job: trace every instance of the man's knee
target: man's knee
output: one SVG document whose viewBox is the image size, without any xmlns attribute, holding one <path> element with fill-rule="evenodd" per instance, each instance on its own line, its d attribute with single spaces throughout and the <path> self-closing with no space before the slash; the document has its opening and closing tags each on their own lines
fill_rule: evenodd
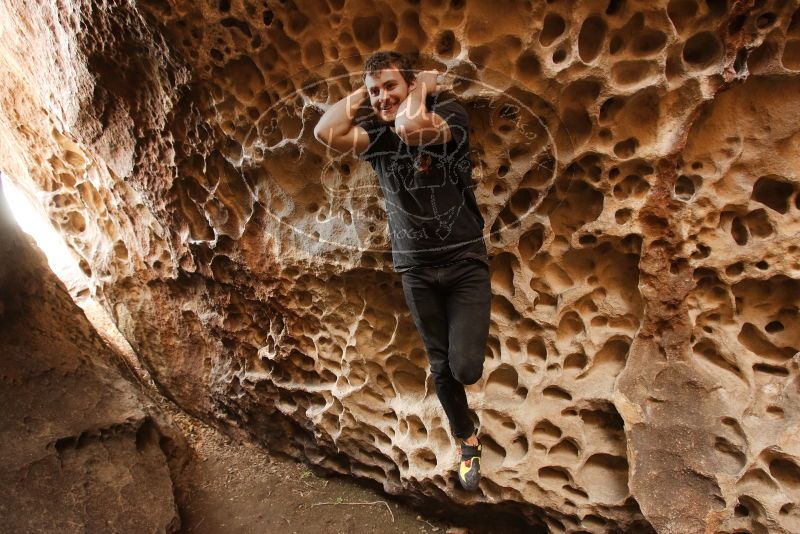
<svg viewBox="0 0 800 534">
<path fill-rule="evenodd" d="M 483 371 L 483 362 L 481 361 L 476 363 L 465 365 L 466 364 L 454 365 L 456 366 L 451 365 L 451 370 L 456 380 L 464 385 L 470 385 L 476 383 L 481 378 Z"/>
</svg>

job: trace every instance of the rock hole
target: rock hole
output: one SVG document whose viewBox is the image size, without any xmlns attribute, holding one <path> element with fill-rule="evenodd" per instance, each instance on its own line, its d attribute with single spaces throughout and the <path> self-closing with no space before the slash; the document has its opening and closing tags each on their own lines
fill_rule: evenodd
<svg viewBox="0 0 800 534">
<path fill-rule="evenodd" d="M 774 229 L 765 210 L 763 209 L 759 209 L 747 214 L 744 219 L 744 222 L 751 236 L 763 238 L 768 237 L 774 233 Z"/>
<path fill-rule="evenodd" d="M 792 461 L 788 459 L 778 458 L 771 461 L 769 465 L 769 471 L 772 476 L 783 485 L 793 490 L 800 489 L 800 468 Z"/>
<path fill-rule="evenodd" d="M 725 438 L 717 435 L 715 442 L 714 449 L 722 455 L 723 463 L 726 471 L 732 475 L 738 474 L 746 464 L 746 457 L 739 447 L 738 447 Z"/>
<path fill-rule="evenodd" d="M 685 44 L 682 55 L 684 61 L 687 65 L 696 70 L 702 70 L 717 62 L 722 57 L 722 45 L 716 35 L 710 32 L 701 32 L 688 39 Z"/>
<path fill-rule="evenodd" d="M 747 511 L 747 515 L 753 517 L 753 525 L 757 527 L 761 525 L 761 521 L 760 520 L 766 516 L 766 511 L 763 505 L 756 499 L 747 495 L 741 495 L 737 502 L 737 506 L 743 506 Z M 761 534 L 762 530 L 758 529 L 754 531 Z M 762 531 L 766 533 L 766 528 Z"/>
<path fill-rule="evenodd" d="M 503 321 L 507 323 L 512 324 L 520 320 L 522 318 L 513 305 L 504 296 L 495 294 L 492 298 L 491 310 L 492 314 L 496 316 Z"/>
<path fill-rule="evenodd" d="M 521 348 L 519 342 L 516 338 L 507 338 L 506 341 L 506 346 L 508 350 L 512 352 L 517 353 L 521 351 Z"/>
<path fill-rule="evenodd" d="M 520 237 L 519 244 L 519 248 L 520 258 L 525 262 L 530 263 L 543 244 L 544 238 L 544 226 L 537 224 Z"/>
<path fill-rule="evenodd" d="M 541 72 L 541 66 L 538 57 L 532 52 L 525 52 L 517 58 L 516 67 L 520 78 L 526 81 L 537 79 Z"/>
<path fill-rule="evenodd" d="M 249 24 L 246 22 L 232 17 L 228 17 L 221 20 L 220 23 L 223 27 L 230 28 L 236 28 L 246 36 L 251 39 L 252 33 Z"/>
<path fill-rule="evenodd" d="M 481 434 L 479 437 L 482 449 L 482 464 L 489 470 L 495 470 L 502 464 L 506 457 L 506 450 L 501 446 L 490 436 L 486 434 Z"/>
<path fill-rule="evenodd" d="M 585 333 L 585 327 L 583 321 L 577 313 L 571 311 L 564 315 L 559 323 L 557 330 L 557 339 L 562 340 L 570 340 L 580 334 Z"/>
<path fill-rule="evenodd" d="M 725 272 L 729 276 L 737 276 L 741 275 L 744 270 L 744 264 L 741 262 L 737 262 L 732 264 L 727 267 Z"/>
<path fill-rule="evenodd" d="M 792 357 L 796 351 L 793 347 L 785 347 L 779 348 L 766 338 L 752 323 L 747 322 L 742 326 L 737 340 L 750 351 L 759 356 L 782 363 Z"/>
<path fill-rule="evenodd" d="M 618 113 L 623 108 L 625 103 L 624 99 L 617 97 L 613 97 L 608 99 L 601 105 L 599 117 L 599 124 L 606 124 L 614 120 Z"/>
<path fill-rule="evenodd" d="M 639 60 L 635 61 L 622 61 L 614 65 L 611 70 L 612 79 L 618 85 L 624 87 L 636 85 L 651 77 L 656 71 L 656 64 L 645 60 Z"/>
<path fill-rule="evenodd" d="M 539 42 L 544 46 L 549 46 L 560 36 L 564 33 L 566 26 L 564 19 L 556 14 L 550 13 L 545 16 L 542 30 L 539 36 Z"/>
<path fill-rule="evenodd" d="M 624 421 L 617 411 L 613 404 L 609 402 L 604 402 L 600 409 L 581 409 L 578 414 L 586 425 L 609 432 L 622 432 L 624 428 Z"/>
<path fill-rule="evenodd" d="M 371 50 L 377 50 L 380 46 L 380 38 L 381 18 L 377 16 L 370 16 L 366 17 L 355 17 L 353 21 L 353 32 L 355 39 L 366 47 Z"/>
<path fill-rule="evenodd" d="M 613 379 L 621 372 L 625 365 L 630 346 L 630 342 L 623 339 L 611 339 L 599 350 L 593 359 L 591 366 L 586 372 L 584 376 L 592 376 L 594 380 L 601 378 Z"/>
<path fill-rule="evenodd" d="M 779 321 L 771 321 L 765 326 L 765 330 L 769 333 L 773 333 L 780 332 L 784 330 L 784 325 Z"/>
<path fill-rule="evenodd" d="M 426 375 L 425 370 L 412 363 L 406 358 L 402 358 L 398 356 L 392 356 L 387 361 L 386 368 L 390 375 L 392 383 L 399 395 L 411 395 L 423 393 Z"/>
<path fill-rule="evenodd" d="M 773 25 L 777 18 L 776 14 L 771 12 L 767 12 L 758 16 L 756 20 L 756 26 L 760 29 L 765 29 Z"/>
<path fill-rule="evenodd" d="M 420 448 L 412 453 L 412 459 L 416 465 L 425 470 L 430 470 L 436 468 L 437 464 L 437 460 L 434 452 L 426 448 Z"/>
<path fill-rule="evenodd" d="M 734 516 L 737 517 L 747 517 L 751 514 L 750 513 L 747 507 L 740 502 L 737 502 L 737 503 L 734 508 Z"/>
<path fill-rule="evenodd" d="M 571 483 L 571 477 L 567 468 L 552 466 L 546 466 L 548 467 L 543 467 L 538 470 L 538 475 L 543 485 L 554 487 L 562 487 L 564 483 Z"/>
<path fill-rule="evenodd" d="M 638 198 L 644 197 L 650 188 L 649 183 L 640 176 L 631 174 L 627 176 L 620 182 L 614 186 L 613 191 L 614 197 L 620 200 L 624 200 L 631 197 Z"/>
<path fill-rule="evenodd" d="M 585 501 L 589 501 L 589 496 L 586 492 L 571 485 L 564 485 L 562 488 L 574 498 Z"/>
<path fill-rule="evenodd" d="M 479 69 L 483 69 L 486 65 L 488 59 L 491 53 L 491 49 L 487 46 L 480 46 L 476 47 L 469 48 L 468 56 L 471 62 Z"/>
<path fill-rule="evenodd" d="M 508 365 L 504 364 L 493 370 L 487 379 L 485 389 L 487 396 L 493 396 L 497 398 L 501 398 L 509 399 L 514 398 L 518 385 L 518 375 L 516 370 Z"/>
<path fill-rule="evenodd" d="M 605 12 L 607 15 L 612 16 L 618 14 L 624 5 L 625 0 L 610 0 Z"/>
<path fill-rule="evenodd" d="M 552 385 L 545 388 L 542 393 L 544 396 L 559 400 L 572 401 L 572 395 L 561 387 Z"/>
<path fill-rule="evenodd" d="M 715 18 L 719 18 L 725 15 L 728 9 L 728 4 L 727 0 L 706 0 L 710 15 Z M 758 3 L 756 1 L 756 6 Z"/>
<path fill-rule="evenodd" d="M 628 222 L 631 218 L 632 214 L 632 210 L 628 208 L 624 208 L 616 211 L 615 214 L 615 219 L 618 224 L 624 224 Z"/>
<path fill-rule="evenodd" d="M 622 51 L 625 45 L 624 39 L 619 35 L 614 35 L 609 42 L 609 54 L 615 55 Z"/>
<path fill-rule="evenodd" d="M 777 419 L 783 419 L 785 415 L 784 411 L 781 407 L 772 405 L 768 406 L 766 410 L 767 414 Z"/>
<path fill-rule="evenodd" d="M 657 53 L 664 48 L 667 40 L 667 35 L 658 30 L 645 30 L 633 40 L 633 51 L 635 55 L 640 57 L 649 56 Z"/>
<path fill-rule="evenodd" d="M 789 200 L 794 190 L 792 184 L 777 176 L 763 176 L 756 181 L 753 188 L 751 198 L 765 205 L 776 212 L 783 214 L 787 213 L 789 206 Z"/>
<path fill-rule="evenodd" d="M 734 70 L 737 74 L 742 74 L 744 71 L 747 64 L 748 53 L 747 49 L 742 49 L 737 52 L 734 62 L 733 66 Z"/>
<path fill-rule="evenodd" d="M 586 109 L 582 108 L 578 109 L 572 108 L 568 108 L 563 112 L 562 127 L 560 130 L 566 133 L 569 137 L 573 145 L 578 145 L 586 141 L 592 130 L 592 122 Z"/>
<path fill-rule="evenodd" d="M 266 27 L 271 25 L 274 18 L 274 14 L 271 10 L 267 9 L 263 11 L 262 18 L 263 23 Z"/>
<path fill-rule="evenodd" d="M 618 502 L 625 499 L 629 495 L 628 486 L 628 463 L 625 458 L 604 453 L 598 453 L 591 456 L 580 470 L 580 478 L 584 486 L 592 497 L 607 503 Z"/>
<path fill-rule="evenodd" d="M 726 371 L 733 374 L 742 381 L 745 381 L 743 374 L 736 362 L 724 357 L 720 352 L 718 348 L 714 342 L 704 338 L 693 346 L 693 352 L 700 357 L 706 362 L 712 365 L 716 368 Z"/>
<path fill-rule="evenodd" d="M 730 231 L 733 238 L 737 245 L 742 246 L 746 245 L 749 239 L 749 234 L 746 227 L 738 216 L 733 218 L 731 222 L 731 227 Z"/>
<path fill-rule="evenodd" d="M 416 441 L 423 441 L 427 438 L 428 432 L 426 427 L 420 418 L 414 415 L 410 415 L 405 419 L 406 424 L 405 426 L 410 437 L 411 437 Z"/>
<path fill-rule="evenodd" d="M 629 138 L 625 140 L 617 143 L 614 147 L 614 152 L 617 157 L 625 159 L 629 158 L 635 155 L 637 149 L 639 145 L 638 139 L 634 138 Z"/>
<path fill-rule="evenodd" d="M 513 439 L 509 445 L 507 453 L 507 457 L 510 462 L 517 463 L 528 453 L 529 447 L 527 438 L 522 433 Z"/>
<path fill-rule="evenodd" d="M 681 200 L 687 201 L 691 200 L 695 193 L 695 184 L 692 179 L 684 175 L 680 175 L 677 180 L 674 187 L 674 193 L 677 198 Z"/>
<path fill-rule="evenodd" d="M 787 35 L 791 35 L 796 36 L 800 35 L 800 9 L 796 10 L 791 19 L 791 21 L 786 31 Z"/>
<path fill-rule="evenodd" d="M 743 486 L 748 485 L 752 485 L 757 487 L 762 490 L 765 490 L 770 492 L 774 492 L 779 490 L 778 486 L 770 476 L 760 468 L 751 468 L 737 481 L 737 485 Z"/>
<path fill-rule="evenodd" d="M 548 420 L 542 420 L 534 427 L 533 436 L 537 441 L 544 442 L 550 441 L 554 443 L 562 437 L 562 430 Z"/>
<path fill-rule="evenodd" d="M 781 62 L 786 69 L 796 71 L 800 70 L 800 40 L 790 40 L 785 43 Z"/>
<path fill-rule="evenodd" d="M 789 375 L 789 371 L 785 367 L 773 365 L 762 363 L 758 363 L 753 365 L 753 371 L 757 373 L 763 373 L 769 375 L 781 377 L 785 377 Z"/>
<path fill-rule="evenodd" d="M 578 38 L 578 45 L 579 55 L 584 62 L 588 63 L 595 59 L 600 52 L 607 30 L 607 25 L 601 17 L 593 16 L 585 20 L 580 30 Z"/>
<path fill-rule="evenodd" d="M 545 362 L 547 357 L 547 351 L 546 346 L 542 338 L 538 337 L 532 337 L 528 342 L 526 348 L 529 357 L 531 357 L 541 361 L 541 362 Z"/>
<path fill-rule="evenodd" d="M 509 202 L 509 207 L 511 211 L 517 218 L 521 218 L 526 215 L 535 204 L 538 197 L 536 192 L 529 189 L 519 189 L 511 198 Z"/>
<path fill-rule="evenodd" d="M 683 31 L 692 18 L 697 14 L 698 6 L 694 0 L 673 0 L 668 3 L 667 12 L 668 16 L 679 33 Z"/>
<path fill-rule="evenodd" d="M 515 294 L 514 277 L 514 268 L 518 263 L 517 257 L 510 253 L 504 253 L 495 257 L 491 263 L 491 281 L 492 285 L 501 291 L 512 296 Z"/>
<path fill-rule="evenodd" d="M 460 45 L 452 30 L 446 30 L 436 39 L 436 51 L 439 56 L 446 58 L 451 58 L 457 56 L 460 52 Z"/>
<path fill-rule="evenodd" d="M 560 461 L 572 463 L 579 457 L 580 449 L 573 439 L 569 438 L 564 438 L 548 450 L 548 456 L 557 461 Z"/>
</svg>

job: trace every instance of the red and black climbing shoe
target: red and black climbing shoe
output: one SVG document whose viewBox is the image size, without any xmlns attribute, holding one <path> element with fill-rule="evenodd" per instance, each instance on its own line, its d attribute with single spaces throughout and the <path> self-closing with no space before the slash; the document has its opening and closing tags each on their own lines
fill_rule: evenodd
<svg viewBox="0 0 800 534">
<path fill-rule="evenodd" d="M 460 451 L 461 457 L 458 468 L 458 478 L 463 488 L 468 491 L 475 491 L 478 487 L 481 477 L 480 472 L 481 452 L 481 448 L 480 444 L 472 446 L 462 442 L 460 445 Z"/>
</svg>

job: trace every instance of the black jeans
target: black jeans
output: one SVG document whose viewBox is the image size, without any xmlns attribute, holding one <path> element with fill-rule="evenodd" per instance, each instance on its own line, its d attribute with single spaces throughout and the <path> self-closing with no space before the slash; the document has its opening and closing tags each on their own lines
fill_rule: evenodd
<svg viewBox="0 0 800 534">
<path fill-rule="evenodd" d="M 402 283 L 407 304 L 426 348 L 438 397 L 449 420 L 453 436 L 464 439 L 472 435 L 475 429 L 467 403 L 464 386 L 477 382 L 482 375 L 490 318 L 491 290 L 488 266 L 479 260 L 470 259 L 436 267 L 418 267 L 402 273 Z"/>
</svg>

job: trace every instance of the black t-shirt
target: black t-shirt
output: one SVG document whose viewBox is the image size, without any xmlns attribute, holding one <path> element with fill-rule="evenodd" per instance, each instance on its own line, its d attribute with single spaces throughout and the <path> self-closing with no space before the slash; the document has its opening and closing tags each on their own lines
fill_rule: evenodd
<svg viewBox="0 0 800 534">
<path fill-rule="evenodd" d="M 385 200 L 395 270 L 401 272 L 414 267 L 441 265 L 472 258 L 488 263 L 486 249 L 483 237 L 484 222 L 475 198 L 469 147 L 468 118 L 466 110 L 453 99 L 439 93 L 426 98 L 427 109 L 437 114 L 448 123 L 452 138 L 447 144 L 420 146 L 407 145 L 390 128 L 394 125 L 373 119 L 359 124 L 369 134 L 370 146 L 358 157 L 371 163 L 378 176 Z"/>
</svg>

